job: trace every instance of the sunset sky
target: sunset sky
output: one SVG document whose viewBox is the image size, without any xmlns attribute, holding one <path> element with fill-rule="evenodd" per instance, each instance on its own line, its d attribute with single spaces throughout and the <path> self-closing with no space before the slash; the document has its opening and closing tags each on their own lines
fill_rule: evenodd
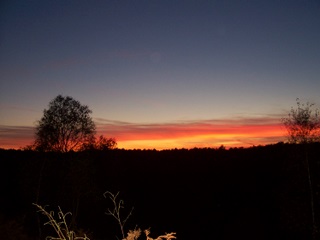
<svg viewBox="0 0 320 240">
<path fill-rule="evenodd" d="M 32 143 L 34 136 L 34 128 L 50 101 L 60 94 L 70 96 L 88 106 L 93 111 L 92 117 L 96 124 L 98 134 L 116 138 L 119 148 L 159 149 L 231 146 L 248 146 L 273 143 L 284 140 L 285 131 L 281 126 L 280 119 L 286 115 L 298 97 L 304 102 L 310 101 L 320 107 L 320 0 L 213 0 L 209 1 L 195 0 L 91 0 L 47 0 L 3 0 L 0 4 L 0 148 L 18 148 Z"/>
</svg>

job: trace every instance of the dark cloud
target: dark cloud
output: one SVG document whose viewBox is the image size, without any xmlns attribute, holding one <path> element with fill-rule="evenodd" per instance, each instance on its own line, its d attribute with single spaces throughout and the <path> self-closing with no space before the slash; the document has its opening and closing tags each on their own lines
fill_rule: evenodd
<svg viewBox="0 0 320 240">
<path fill-rule="evenodd" d="M 34 132 L 35 128 L 34 127 L 22 126 L 12 126 L 0 125 L 0 147 L 3 148 L 18 148 L 23 147 L 31 143 L 32 143 L 32 139 L 34 138 Z"/>
<path fill-rule="evenodd" d="M 144 124 L 120 122 L 104 119 L 97 119 L 97 125 L 98 131 L 109 136 L 113 136 L 120 140 L 153 140 L 157 139 L 190 137 L 199 135 L 215 134 L 219 135 L 223 134 L 227 135 L 236 134 L 244 135 L 259 134 L 260 131 L 261 137 L 267 133 L 267 138 L 270 133 L 279 131 L 281 125 L 278 117 L 270 116 L 265 117 L 249 118 L 221 119 L 203 120 L 183 121 L 168 123 L 142 123 Z"/>
<path fill-rule="evenodd" d="M 167 142 L 172 148 L 179 147 L 184 147 L 189 148 L 197 146 L 201 147 L 222 145 L 239 146 L 248 146 L 273 143 L 283 141 L 285 133 L 278 116 L 271 115 L 269 116 L 246 118 L 241 117 L 230 119 L 220 119 L 198 120 L 181 121 L 162 123 L 134 123 L 112 120 L 101 118 L 95 118 L 98 134 L 102 134 L 107 137 L 115 137 L 120 147 L 125 142 L 128 146 L 136 144 L 137 148 L 144 148 L 144 146 L 152 146 L 152 148 L 158 148 L 156 143 Z M 12 126 L 0 125 L 0 148 L 17 148 L 28 145 L 33 142 L 35 128 L 26 126 Z"/>
</svg>

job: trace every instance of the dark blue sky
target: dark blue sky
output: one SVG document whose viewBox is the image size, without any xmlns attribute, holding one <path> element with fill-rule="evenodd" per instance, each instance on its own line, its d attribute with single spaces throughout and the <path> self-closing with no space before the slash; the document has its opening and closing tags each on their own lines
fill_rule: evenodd
<svg viewBox="0 0 320 240">
<path fill-rule="evenodd" d="M 78 0 L 72 1 L 23 1 L 7 0 L 1 2 L 0 83 L 0 126 L 32 126 L 42 115 L 42 111 L 57 94 L 69 95 L 92 108 L 94 118 L 99 118 L 132 123 L 169 123 L 173 122 L 241 117 L 267 116 L 281 114 L 295 105 L 295 100 L 298 96 L 304 101 L 320 103 L 319 91 L 320 87 L 320 2 L 316 0 L 250 1 L 229 0 L 209 1 L 165 0 L 91 1 Z"/>
</svg>

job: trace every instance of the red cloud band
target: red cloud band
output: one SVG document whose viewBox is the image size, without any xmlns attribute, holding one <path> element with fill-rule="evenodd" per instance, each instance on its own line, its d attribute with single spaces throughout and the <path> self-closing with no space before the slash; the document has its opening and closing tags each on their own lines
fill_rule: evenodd
<svg viewBox="0 0 320 240">
<path fill-rule="evenodd" d="M 282 127 L 278 116 L 271 117 L 251 118 L 224 119 L 216 120 L 190 121 L 158 124 L 136 124 L 125 122 L 113 121 L 102 119 L 96 119 L 98 134 L 102 134 L 107 137 L 111 137 L 115 138 L 120 148 L 154 148 L 158 149 L 171 148 L 213 147 L 221 145 L 232 146 L 245 146 L 274 143 L 279 141 L 283 141 L 285 135 L 285 131 Z M 8 126 L 0 126 L 0 148 L 20 148 L 32 143 L 34 135 L 34 127 Z"/>
<path fill-rule="evenodd" d="M 116 138 L 120 146 L 122 142 L 124 146 L 131 148 L 138 148 L 143 145 L 147 145 L 152 148 L 163 148 L 164 146 L 173 147 L 189 147 L 193 144 L 200 147 L 209 145 L 211 146 L 225 144 L 241 146 L 254 145 L 276 142 L 283 140 L 284 130 L 281 126 L 279 118 L 271 117 L 257 118 L 229 120 L 215 120 L 195 121 L 160 124 L 136 124 L 121 122 L 114 122 L 102 119 L 98 119 L 98 128 L 101 133 L 107 136 L 111 136 Z M 160 144 L 162 147 L 155 146 Z"/>
</svg>

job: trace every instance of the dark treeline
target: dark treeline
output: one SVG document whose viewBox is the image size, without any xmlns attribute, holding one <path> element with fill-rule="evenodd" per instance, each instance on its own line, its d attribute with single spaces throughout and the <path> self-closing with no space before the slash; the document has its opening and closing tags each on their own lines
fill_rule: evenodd
<svg viewBox="0 0 320 240">
<path fill-rule="evenodd" d="M 177 232 L 177 238 L 182 240 L 195 239 L 279 239 L 301 240 L 312 239 L 312 214 L 306 160 L 310 162 L 311 176 L 313 186 L 316 223 L 319 223 L 319 196 L 320 144 L 296 145 L 279 143 L 274 145 L 248 148 L 220 149 L 182 149 L 158 151 L 148 150 L 117 150 L 58 153 L 43 153 L 30 151 L 0 150 L 1 178 L 0 227 L 1 235 L 11 239 L 44 239 L 48 234 L 52 234 L 49 226 L 43 226 L 46 220 L 32 203 L 37 203 L 43 206 L 48 205 L 45 209 L 57 211 L 59 205 L 64 212 L 72 212 L 68 219 L 75 228 L 90 233 L 91 239 L 115 239 L 120 236 L 119 227 L 113 218 L 105 214 L 108 208 L 112 208 L 112 202 L 102 195 L 107 191 L 114 193 L 120 192 L 119 197 L 124 200 L 123 214 L 129 213 L 134 206 L 133 214 L 124 227 L 128 230 L 137 227 L 144 229 L 151 227 L 151 235 L 157 236 L 166 232 Z"/>
</svg>

